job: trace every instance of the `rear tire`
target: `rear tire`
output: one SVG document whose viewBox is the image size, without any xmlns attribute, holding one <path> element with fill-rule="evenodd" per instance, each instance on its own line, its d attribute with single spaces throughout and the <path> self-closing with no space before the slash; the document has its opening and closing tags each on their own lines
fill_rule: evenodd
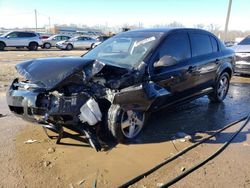
<svg viewBox="0 0 250 188">
<path fill-rule="evenodd" d="M 28 49 L 31 51 L 36 51 L 38 48 L 38 44 L 35 42 L 31 42 L 29 45 Z"/>
<path fill-rule="evenodd" d="M 145 123 L 146 118 L 146 114 L 143 112 L 132 110 L 125 111 L 118 105 L 111 105 L 111 106 L 108 112 L 108 127 L 109 131 L 113 137 L 117 140 L 118 143 L 123 143 L 127 141 L 134 139 L 137 135 L 138 136 L 142 129 Z"/>
<path fill-rule="evenodd" d="M 3 51 L 5 47 L 5 44 L 2 42 L 0 42 L 0 51 Z"/>
<path fill-rule="evenodd" d="M 228 73 L 226 72 L 225 72 L 221 74 L 214 88 L 214 91 L 208 95 L 208 97 L 212 103 L 213 102 L 219 103 L 221 102 L 225 99 L 228 92 L 230 81 L 230 77 Z"/>
</svg>

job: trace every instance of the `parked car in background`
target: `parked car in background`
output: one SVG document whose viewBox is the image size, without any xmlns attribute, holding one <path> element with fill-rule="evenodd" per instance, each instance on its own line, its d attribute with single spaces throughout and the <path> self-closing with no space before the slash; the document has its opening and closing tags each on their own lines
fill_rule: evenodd
<svg viewBox="0 0 250 188">
<path fill-rule="evenodd" d="M 63 41 L 56 43 L 56 47 L 60 49 L 66 50 L 79 49 L 89 49 L 94 48 L 96 42 L 99 42 L 95 39 L 87 36 L 76 36 L 78 37 L 74 37 L 66 41 Z"/>
<path fill-rule="evenodd" d="M 7 102 L 12 112 L 27 120 L 39 123 L 46 128 L 52 129 L 56 132 L 62 132 L 62 127 L 70 128 L 86 135 L 91 146 L 100 151 L 100 134 L 107 133 L 114 137 L 119 143 L 135 138 L 141 131 L 150 113 L 166 107 L 173 107 L 207 94 L 211 102 L 222 102 L 226 97 L 229 87 L 230 79 L 233 73 L 234 55 L 233 50 L 226 48 L 222 42 L 213 34 L 204 30 L 179 28 L 181 29 L 148 29 L 123 32 L 105 41 L 81 57 L 64 57 L 37 59 L 27 61 L 17 65 L 16 68 L 21 75 L 26 78 L 23 80 L 15 79 L 7 92 Z"/>
<path fill-rule="evenodd" d="M 37 50 L 39 46 L 43 46 L 41 45 L 43 44 L 39 34 L 34 32 L 26 31 L 12 31 L 10 32 L 9 32 L 0 36 L 0 50 L 4 50 L 5 47 L 15 47 L 19 48 L 22 47 L 26 47 L 30 50 Z"/>
<path fill-rule="evenodd" d="M 55 47 L 57 42 L 64 41 L 66 41 L 70 39 L 72 37 L 65 35 L 54 35 L 52 36 L 51 36 L 47 39 L 43 40 L 43 48 L 50 49 L 48 48 Z"/>
<path fill-rule="evenodd" d="M 241 74 L 246 74 L 250 75 L 250 36 L 248 36 L 236 45 L 231 48 L 235 51 L 236 58 L 235 67 L 235 72 Z"/>
<path fill-rule="evenodd" d="M 226 47 L 231 47 L 237 44 L 237 42 L 233 41 L 225 41 L 224 43 Z"/>
<path fill-rule="evenodd" d="M 91 47 L 93 48 L 100 44 L 111 37 L 107 36 L 100 36 L 95 39 L 99 42 L 97 42 Z"/>
</svg>

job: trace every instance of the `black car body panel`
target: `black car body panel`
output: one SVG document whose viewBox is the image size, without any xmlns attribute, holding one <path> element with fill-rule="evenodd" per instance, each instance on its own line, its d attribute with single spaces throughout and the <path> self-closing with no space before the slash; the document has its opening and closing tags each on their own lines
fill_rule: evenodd
<svg viewBox="0 0 250 188">
<path fill-rule="evenodd" d="M 22 80 L 15 79 L 7 92 L 7 100 L 10 110 L 26 120 L 36 122 L 45 126 L 52 125 L 57 125 L 71 127 L 81 127 L 90 134 L 89 130 L 96 126 L 100 126 L 102 121 L 106 121 L 105 118 L 110 105 L 117 105 L 125 111 L 133 110 L 148 113 L 167 107 L 185 102 L 210 93 L 214 90 L 217 80 L 223 72 L 227 72 L 229 76 L 232 76 L 234 69 L 234 52 L 226 47 L 212 34 L 206 31 L 195 29 L 187 29 L 153 29 L 133 31 L 129 31 L 116 36 L 109 39 L 81 57 L 71 57 L 38 59 L 24 62 L 16 66 L 17 70 L 26 79 Z M 111 52 L 108 45 L 113 42 L 113 40 L 117 46 L 116 37 L 118 42 L 120 41 L 119 51 Z M 131 42 L 134 46 L 127 48 L 124 46 Z M 126 39 L 129 35 L 137 37 L 135 43 L 133 37 Z M 134 57 L 138 62 L 132 63 Z M 146 37 L 141 39 L 141 34 Z M 128 53 L 122 52 L 129 49 Z M 117 58 L 117 63 L 112 60 Z M 202 48 L 202 42 L 206 45 Z M 167 45 L 172 44 L 170 49 Z M 123 60 L 128 57 L 128 61 Z M 94 54 L 99 51 L 98 55 Z M 207 50 L 206 54 L 203 50 Z"/>
</svg>

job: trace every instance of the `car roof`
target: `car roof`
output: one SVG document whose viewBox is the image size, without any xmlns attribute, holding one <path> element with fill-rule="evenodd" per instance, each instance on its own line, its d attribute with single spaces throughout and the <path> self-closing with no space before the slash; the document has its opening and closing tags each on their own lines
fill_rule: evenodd
<svg viewBox="0 0 250 188">
<path fill-rule="evenodd" d="M 131 30 L 126 32 L 161 32 L 166 34 L 171 32 L 180 31 L 198 32 L 201 33 L 212 34 L 213 36 L 213 34 L 205 30 L 196 28 L 174 28 L 169 27 L 165 28 L 153 28 L 141 29 Z"/>
<path fill-rule="evenodd" d="M 38 32 L 32 31 L 24 31 L 20 30 L 22 31 L 18 30 L 12 30 L 14 31 L 9 31 L 9 33 L 12 32 L 17 32 L 30 33 L 35 33 L 36 34 Z"/>
</svg>

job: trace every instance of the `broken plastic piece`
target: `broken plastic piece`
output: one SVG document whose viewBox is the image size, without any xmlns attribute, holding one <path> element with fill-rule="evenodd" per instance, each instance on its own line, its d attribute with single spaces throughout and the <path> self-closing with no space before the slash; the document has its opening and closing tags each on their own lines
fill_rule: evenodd
<svg viewBox="0 0 250 188">
<path fill-rule="evenodd" d="M 37 140 L 34 140 L 30 139 L 24 142 L 26 144 L 31 144 L 35 142 L 37 142 Z"/>
<path fill-rule="evenodd" d="M 90 98 L 80 109 L 81 113 L 79 116 L 79 118 L 82 122 L 83 123 L 87 122 L 90 125 L 94 125 L 99 121 L 101 121 L 102 115 L 98 104 L 94 99 Z"/>
</svg>

